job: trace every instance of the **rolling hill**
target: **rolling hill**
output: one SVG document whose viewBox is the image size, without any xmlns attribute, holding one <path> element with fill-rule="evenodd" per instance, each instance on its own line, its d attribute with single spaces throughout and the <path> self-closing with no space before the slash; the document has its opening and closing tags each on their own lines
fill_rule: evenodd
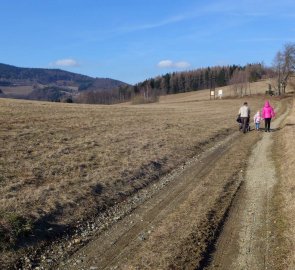
<svg viewBox="0 0 295 270">
<path fill-rule="evenodd" d="M 116 89 L 121 86 L 128 86 L 124 82 L 108 78 L 95 78 L 88 76 L 66 71 L 59 69 L 28 68 L 17 67 L 10 65 L 0 63 L 0 88 L 2 93 L 1 95 L 6 97 L 55 101 L 64 98 L 78 96 L 81 92 L 90 91 L 96 92 L 109 91 Z"/>
</svg>

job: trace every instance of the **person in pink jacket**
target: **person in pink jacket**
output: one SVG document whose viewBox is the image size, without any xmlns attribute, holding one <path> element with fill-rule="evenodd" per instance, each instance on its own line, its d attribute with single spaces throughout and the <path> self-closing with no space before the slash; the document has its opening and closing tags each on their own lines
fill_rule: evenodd
<svg viewBox="0 0 295 270">
<path fill-rule="evenodd" d="M 264 119 L 265 123 L 265 132 L 270 132 L 270 126 L 271 120 L 274 116 L 275 118 L 275 113 L 273 107 L 272 108 L 269 102 L 270 101 L 266 101 L 264 106 L 262 110 L 262 119 Z"/>
</svg>

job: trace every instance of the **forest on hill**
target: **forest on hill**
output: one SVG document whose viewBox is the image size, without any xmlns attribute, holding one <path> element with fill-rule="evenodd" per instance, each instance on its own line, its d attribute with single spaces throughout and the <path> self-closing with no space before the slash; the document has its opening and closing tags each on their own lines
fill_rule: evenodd
<svg viewBox="0 0 295 270">
<path fill-rule="evenodd" d="M 62 70 L 58 69 L 28 68 L 17 67 L 10 65 L 0 63 L 0 82 L 1 96 L 6 97 L 54 101 L 58 101 L 64 99 L 71 99 L 75 100 L 83 91 L 102 92 L 112 91 L 120 86 L 127 86 L 129 85 L 118 80 L 107 78 L 95 78 L 88 76 Z M 21 92 L 22 87 L 26 87 L 27 91 L 25 94 Z"/>
<path fill-rule="evenodd" d="M 66 81 L 73 84 L 78 83 L 84 83 L 93 81 L 94 79 L 88 76 L 78 74 L 58 69 L 52 69 L 32 68 L 28 68 L 16 67 L 11 65 L 1 64 L 0 62 L 0 85 L 3 86 L 15 84 L 23 82 L 24 83 L 38 83 L 46 85 L 47 84 L 54 83 L 58 81 Z"/>
<path fill-rule="evenodd" d="M 228 66 L 218 66 L 203 68 L 185 72 L 179 72 L 167 73 L 167 74 L 146 80 L 138 84 L 134 88 L 134 93 L 149 89 L 165 94 L 174 94 L 179 93 L 199 90 L 225 86 L 233 83 L 246 81 L 249 82 L 254 82 L 271 75 L 271 70 L 259 63 L 257 64 L 249 64 L 245 66 L 232 65 Z"/>
</svg>

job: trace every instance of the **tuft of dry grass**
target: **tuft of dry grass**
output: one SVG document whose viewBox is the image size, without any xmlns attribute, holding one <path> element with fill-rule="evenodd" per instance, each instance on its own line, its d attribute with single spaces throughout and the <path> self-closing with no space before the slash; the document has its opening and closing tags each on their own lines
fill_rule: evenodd
<svg viewBox="0 0 295 270">
<path fill-rule="evenodd" d="M 176 102 L 179 97 L 169 97 L 170 101 L 141 105 L 119 105 L 109 106 L 53 103 L 4 99 L 0 99 L 0 213 L 0 228 L 4 224 L 10 224 L 8 219 L 9 213 L 14 213 L 25 220 L 33 228 L 37 221 L 44 220 L 51 223 L 70 224 L 98 211 L 138 190 L 192 156 L 219 134 L 230 133 L 237 128 L 235 120 L 239 108 L 243 100 L 232 99 L 209 101 L 200 99 L 196 98 Z M 263 97 L 247 97 L 253 110 L 263 106 Z M 27 231 L 23 229 L 21 234 Z"/>
</svg>

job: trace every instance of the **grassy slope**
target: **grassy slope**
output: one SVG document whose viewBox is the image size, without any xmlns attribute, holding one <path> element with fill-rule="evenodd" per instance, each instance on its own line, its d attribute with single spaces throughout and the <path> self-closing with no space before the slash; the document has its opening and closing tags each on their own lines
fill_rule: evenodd
<svg viewBox="0 0 295 270">
<path fill-rule="evenodd" d="M 203 100 L 208 100 L 210 96 L 209 95 L 210 92 L 208 88 L 207 90 L 195 91 L 193 92 L 183 93 L 172 95 L 163 96 L 160 98 L 160 102 L 164 104 L 164 103 L 183 102 L 191 102 Z M 251 83 L 250 85 L 250 89 L 248 86 L 247 93 L 248 94 L 265 94 L 265 91 L 268 90 L 268 86 L 269 80 L 258 81 L 260 82 Z M 235 94 L 232 88 L 232 86 L 224 86 L 226 87 L 222 87 L 216 88 L 215 94 L 217 95 L 219 89 L 223 89 L 223 96 L 227 98 L 230 98 L 235 96 Z"/>
<path fill-rule="evenodd" d="M 276 161 L 278 168 L 278 174 L 279 182 L 276 188 L 276 192 L 274 197 L 275 201 L 276 217 L 274 221 L 274 227 L 276 234 L 278 248 L 273 252 L 277 265 L 277 269 L 295 269 L 295 229 L 294 225 L 295 215 L 295 199 L 294 195 L 295 187 L 294 179 L 295 171 L 294 167 L 295 161 L 295 147 L 294 143 L 295 139 L 295 108 L 294 97 L 291 105 L 291 109 L 289 115 L 282 125 L 281 130 L 276 135 L 276 139 L 274 151 Z"/>
</svg>

